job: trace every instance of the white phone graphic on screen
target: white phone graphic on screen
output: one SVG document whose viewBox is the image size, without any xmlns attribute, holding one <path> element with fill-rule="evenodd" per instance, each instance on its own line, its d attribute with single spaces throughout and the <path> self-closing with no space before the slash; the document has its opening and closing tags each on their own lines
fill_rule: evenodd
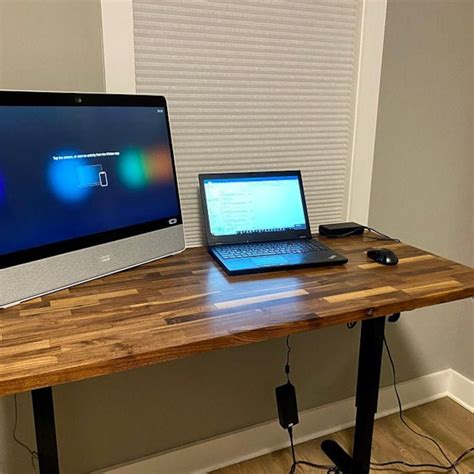
<svg viewBox="0 0 474 474">
<path fill-rule="evenodd" d="M 102 187 L 107 187 L 108 185 L 108 179 L 107 174 L 105 171 L 101 171 L 99 174 L 99 179 L 101 188 Z"/>
</svg>

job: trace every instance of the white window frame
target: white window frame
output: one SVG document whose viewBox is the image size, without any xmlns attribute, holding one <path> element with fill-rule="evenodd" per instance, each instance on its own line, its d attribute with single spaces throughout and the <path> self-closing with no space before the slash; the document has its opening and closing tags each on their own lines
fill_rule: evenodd
<svg viewBox="0 0 474 474">
<path fill-rule="evenodd" d="M 378 107 L 387 2 L 387 0 L 360 0 L 362 4 L 361 33 L 355 103 L 354 129 L 350 165 L 346 219 L 367 225 L 369 214 Z M 105 86 L 108 93 L 119 93 L 136 94 L 133 16 L 133 0 L 101 0 Z"/>
</svg>

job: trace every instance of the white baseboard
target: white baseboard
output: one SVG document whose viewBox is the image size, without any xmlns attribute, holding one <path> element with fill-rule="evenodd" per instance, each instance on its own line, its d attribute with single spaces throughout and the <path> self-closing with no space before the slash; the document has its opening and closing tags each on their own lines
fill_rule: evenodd
<svg viewBox="0 0 474 474">
<path fill-rule="evenodd" d="M 278 450 L 288 446 L 287 433 L 279 427 L 278 420 L 268 422 L 173 450 L 102 470 L 96 474 L 152 474 L 163 473 L 184 474 L 201 474 Z M 447 369 L 399 384 L 399 389 L 404 408 L 406 409 L 448 396 L 467 409 L 474 413 L 474 382 L 452 369 Z M 294 433 L 296 443 L 304 442 L 353 426 L 355 418 L 354 397 L 346 399 L 300 412 L 300 422 Z M 396 412 L 398 409 L 392 386 L 380 389 L 378 412 L 378 419 Z"/>
<path fill-rule="evenodd" d="M 463 375 L 452 369 L 450 371 L 450 376 L 448 380 L 448 385 L 447 390 L 449 398 L 461 405 L 472 413 L 474 413 L 474 382 Z"/>
</svg>

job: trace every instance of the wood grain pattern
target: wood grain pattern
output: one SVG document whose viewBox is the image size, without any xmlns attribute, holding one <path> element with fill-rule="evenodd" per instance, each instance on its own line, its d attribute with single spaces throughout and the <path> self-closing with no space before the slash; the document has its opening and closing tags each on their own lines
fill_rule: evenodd
<svg viewBox="0 0 474 474">
<path fill-rule="evenodd" d="M 259 341 L 327 326 L 379 316 L 474 296 L 474 270 L 470 268 L 404 244 L 377 243 L 363 236 L 325 241 L 350 259 L 346 266 L 313 268 L 229 277 L 213 262 L 203 247 L 190 249 L 181 254 L 46 296 L 0 311 L 0 395 L 9 394 L 110 373 L 217 349 Z M 399 256 L 401 264 L 391 267 L 380 266 L 367 260 L 365 250 L 377 244 L 392 248 Z"/>
</svg>

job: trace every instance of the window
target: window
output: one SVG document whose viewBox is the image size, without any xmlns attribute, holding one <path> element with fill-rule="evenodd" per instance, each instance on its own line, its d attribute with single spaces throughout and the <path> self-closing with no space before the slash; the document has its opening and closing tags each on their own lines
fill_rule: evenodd
<svg viewBox="0 0 474 474">
<path fill-rule="evenodd" d="M 183 0 L 133 0 L 123 12 L 128 15 L 132 40 L 128 42 L 134 81 L 133 88 L 137 93 L 164 95 L 168 99 L 187 242 L 189 246 L 201 244 L 201 222 L 197 174 L 209 172 L 302 169 L 309 215 L 313 230 L 322 222 L 342 221 L 351 216 L 349 206 L 358 184 L 351 181 L 356 165 L 353 158 L 357 138 L 354 134 L 357 112 L 365 104 L 358 104 L 361 82 L 359 60 L 362 55 L 361 38 L 365 33 L 366 4 L 360 0 L 264 0 L 205 1 Z M 103 0 L 104 41 L 107 89 L 112 91 L 115 78 L 113 50 L 118 51 L 121 39 L 114 41 L 107 26 L 119 9 Z M 369 163 L 363 163 L 364 181 L 370 192 L 371 161 L 369 138 Z M 380 66 L 375 65 L 376 88 L 375 101 L 370 109 L 376 118 Z M 382 4 L 383 16 L 378 45 L 373 46 L 381 57 L 385 8 Z M 123 47 L 118 65 L 123 69 Z M 371 126 L 375 133 L 375 118 Z"/>
</svg>

